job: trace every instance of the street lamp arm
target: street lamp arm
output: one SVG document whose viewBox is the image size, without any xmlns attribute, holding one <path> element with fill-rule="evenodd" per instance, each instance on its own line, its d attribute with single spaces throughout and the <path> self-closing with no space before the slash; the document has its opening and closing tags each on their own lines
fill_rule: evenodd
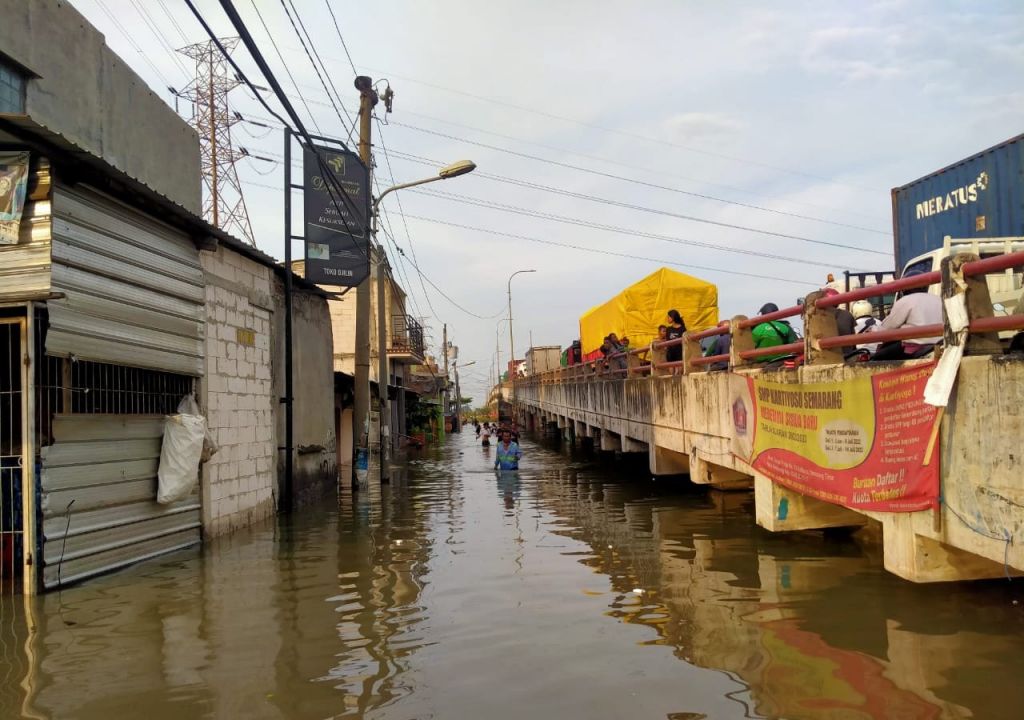
<svg viewBox="0 0 1024 720">
<path fill-rule="evenodd" d="M 426 178 L 411 182 L 399 184 L 388 188 L 378 195 L 373 202 L 373 212 L 376 213 L 380 203 L 384 197 L 392 192 L 417 186 L 445 179 L 439 176 Z"/>
</svg>

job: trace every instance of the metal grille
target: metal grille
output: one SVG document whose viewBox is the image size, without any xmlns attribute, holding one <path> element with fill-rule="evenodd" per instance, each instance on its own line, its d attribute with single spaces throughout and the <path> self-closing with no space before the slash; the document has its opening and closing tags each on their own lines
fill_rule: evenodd
<svg viewBox="0 0 1024 720">
<path fill-rule="evenodd" d="M 404 314 L 392 316 L 392 323 L 391 352 L 404 352 L 422 358 L 425 350 L 423 329 L 421 324 L 412 317 Z"/>
<path fill-rule="evenodd" d="M 22 339 L 20 322 L 0 321 L 0 594 L 16 593 L 20 588 L 22 578 L 23 556 L 22 482 L 23 400 L 22 373 Z"/>
</svg>

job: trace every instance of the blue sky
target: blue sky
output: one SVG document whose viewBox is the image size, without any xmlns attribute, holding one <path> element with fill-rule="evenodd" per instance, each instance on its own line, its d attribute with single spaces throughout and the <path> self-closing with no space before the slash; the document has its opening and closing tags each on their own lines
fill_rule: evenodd
<svg viewBox="0 0 1024 720">
<path fill-rule="evenodd" d="M 394 195 L 384 201 L 398 244 L 417 256 L 423 274 L 481 320 L 455 307 L 426 284 L 428 300 L 412 268 L 405 266 L 416 308 L 438 345 L 444 321 L 465 362 L 477 362 L 462 375 L 466 392 L 480 399 L 494 356 L 496 319 L 505 315 L 507 276 L 519 268 L 539 270 L 514 281 L 516 346 L 566 344 L 578 336 L 578 315 L 657 268 L 659 263 L 585 252 L 414 219 L 425 218 L 592 249 L 654 258 L 719 285 L 721 315 L 751 314 L 766 300 L 787 305 L 842 269 L 891 269 L 890 189 L 1024 131 L 1024 4 L 1017 2 L 719 2 L 467 1 L 346 3 L 330 0 L 359 73 L 389 79 L 395 95 L 394 112 L 382 132 L 397 182 L 432 174 L 431 168 L 399 156 L 411 155 L 443 161 L 472 158 L 483 172 L 520 182 L 517 186 L 476 175 L 429 186 L 431 190 L 642 233 L 647 237 L 499 211 L 432 195 L 401 193 L 404 225 Z M 187 77 L 153 29 L 173 48 L 204 37 L 184 5 L 173 0 L 72 0 L 117 51 L 170 103 L 167 83 L 183 88 Z M 277 0 L 255 0 L 324 135 L 346 135 Z M 243 161 L 239 166 L 259 247 L 282 257 L 281 165 Z M 351 72 L 323 0 L 293 0 L 350 112 L 358 105 Z M 281 134 L 243 125 L 235 130 L 237 144 L 269 157 L 281 156 Z M 256 15 L 252 0 L 235 3 L 290 95 L 296 94 Z M 218 2 L 198 2 L 218 33 L 231 33 Z M 267 116 L 241 88 L 231 98 L 243 116 Z M 787 258 L 782 260 L 687 245 L 687 240 Z M 377 148 L 379 181 L 391 184 L 382 148 Z M 471 145 L 465 140 L 500 147 L 560 165 Z M 685 219 L 680 215 L 761 230 L 757 233 Z M 559 189 L 561 194 L 522 186 L 523 181 Z M 239 49 L 238 61 L 256 76 L 250 59 Z M 611 199 L 620 205 L 591 202 L 578 195 Z M 507 334 L 502 330 L 502 357 L 508 359 Z M 145 62 L 126 35 L 146 52 Z"/>
</svg>

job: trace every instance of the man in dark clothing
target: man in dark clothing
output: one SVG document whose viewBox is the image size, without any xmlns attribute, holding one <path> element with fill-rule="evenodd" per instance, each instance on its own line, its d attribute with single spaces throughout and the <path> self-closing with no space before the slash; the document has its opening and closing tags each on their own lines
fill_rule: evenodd
<svg viewBox="0 0 1024 720">
<path fill-rule="evenodd" d="M 724 334 L 712 337 L 713 342 L 709 348 L 705 353 L 705 356 L 729 355 L 731 346 L 731 333 L 727 332 Z M 729 360 L 714 363 L 708 367 L 713 371 L 728 369 L 729 364 Z M 720 327 L 727 327 L 730 321 L 722 321 L 717 325 Z"/>
</svg>

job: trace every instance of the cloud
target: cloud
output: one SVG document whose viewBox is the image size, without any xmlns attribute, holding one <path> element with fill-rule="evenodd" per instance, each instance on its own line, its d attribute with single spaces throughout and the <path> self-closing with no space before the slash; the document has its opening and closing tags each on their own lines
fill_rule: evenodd
<svg viewBox="0 0 1024 720">
<path fill-rule="evenodd" d="M 734 135 L 744 128 L 743 123 L 724 114 L 709 112 L 688 112 L 675 114 L 667 119 L 664 124 L 667 135 L 674 140 L 680 142 L 701 139 L 717 138 Z"/>
<path fill-rule="evenodd" d="M 907 40 L 898 27 L 890 28 L 834 26 L 812 32 L 801 58 L 801 64 L 808 72 L 837 76 L 845 82 L 855 82 L 893 78 L 905 73 L 905 66 L 896 60 Z"/>
</svg>

